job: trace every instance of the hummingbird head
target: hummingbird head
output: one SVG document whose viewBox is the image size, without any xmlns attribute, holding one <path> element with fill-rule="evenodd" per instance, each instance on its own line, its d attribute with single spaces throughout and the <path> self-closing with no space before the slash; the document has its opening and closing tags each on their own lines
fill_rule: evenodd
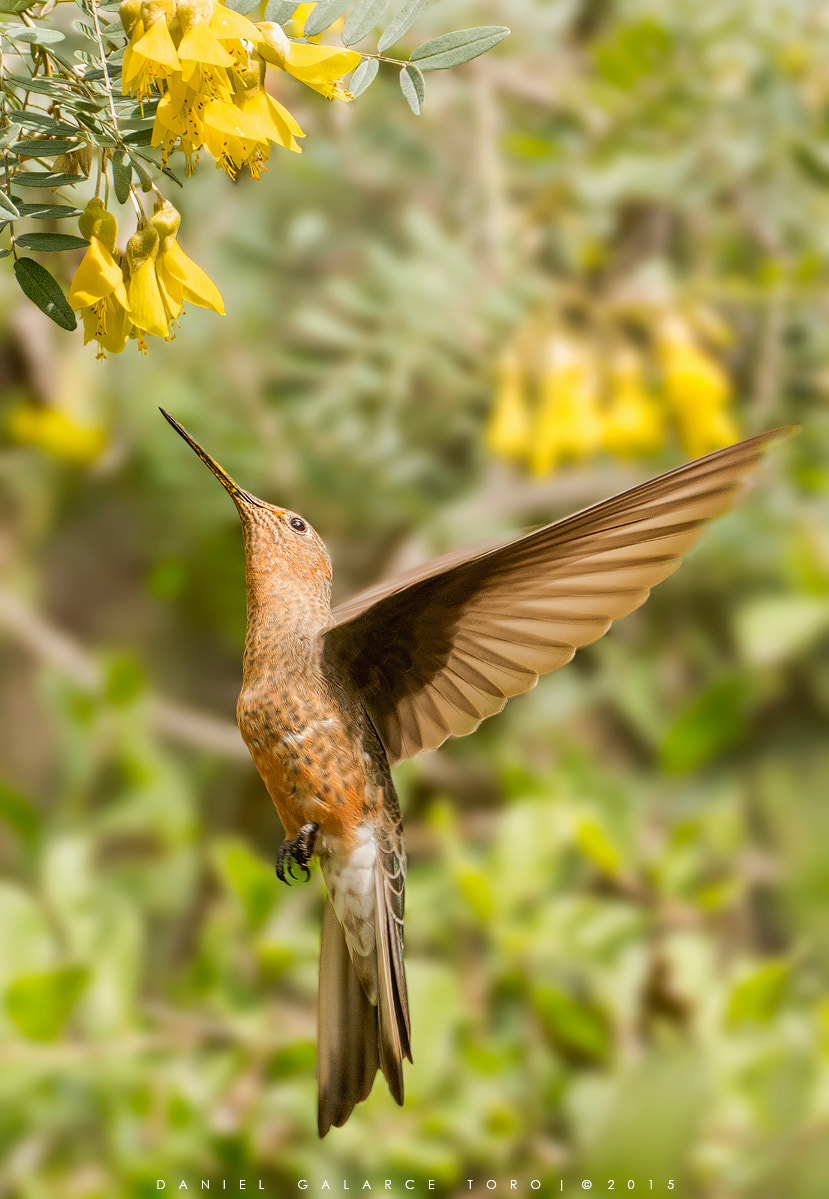
<svg viewBox="0 0 829 1199">
<path fill-rule="evenodd" d="M 233 499 L 241 518 L 245 541 L 249 604 L 267 603 L 286 610 L 292 607 L 309 614 L 309 609 L 318 608 L 327 615 L 330 611 L 331 563 L 323 541 L 310 524 L 296 512 L 270 504 L 239 487 L 227 473 L 189 434 L 182 425 L 165 411 L 160 409 L 166 419 L 215 475 Z"/>
</svg>

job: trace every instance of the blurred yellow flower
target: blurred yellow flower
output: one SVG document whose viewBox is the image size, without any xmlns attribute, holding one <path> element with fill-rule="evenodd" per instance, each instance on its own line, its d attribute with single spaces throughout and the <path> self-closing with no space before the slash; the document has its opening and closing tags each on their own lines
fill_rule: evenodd
<svg viewBox="0 0 829 1199">
<path fill-rule="evenodd" d="M 14 408 L 9 417 L 6 428 L 10 439 L 19 443 L 36 446 L 54 457 L 79 464 L 89 463 L 99 456 L 106 443 L 105 429 L 97 425 L 79 423 L 67 413 L 56 407 L 24 403 Z"/>
<path fill-rule="evenodd" d="M 363 59 L 358 52 L 328 46 L 292 42 L 287 39 L 279 26 L 269 22 L 262 22 L 257 25 L 264 38 L 258 48 L 263 58 L 277 66 L 327 98 L 348 101 L 352 98 L 342 84 L 342 78 L 353 71 Z"/>
<path fill-rule="evenodd" d="M 68 302 L 76 310 L 81 312 L 84 328 L 84 345 L 93 340 L 98 341 L 100 358 L 106 351 L 117 353 L 124 349 L 131 327 L 128 298 L 125 289 L 116 242 L 117 226 L 114 216 L 107 211 L 100 199 L 92 199 L 78 220 L 81 232 L 89 241 L 89 245 L 71 283 L 68 294 Z"/>
<path fill-rule="evenodd" d="M 530 456 L 530 466 L 536 474 L 548 474 L 563 458 L 588 456 L 600 447 L 602 439 L 602 423 L 598 401 L 598 384 L 596 364 L 588 345 L 557 331 L 547 342 L 544 368 L 542 373 L 538 416 Z"/>
<path fill-rule="evenodd" d="M 206 273 L 181 250 L 176 237 L 180 223 L 180 215 L 169 201 L 163 200 L 158 202 L 151 223 L 158 233 L 159 241 L 155 262 L 157 279 L 164 304 L 170 319 L 175 320 L 181 311 L 184 300 L 208 309 L 224 315 L 224 304 L 220 293 Z"/>
<path fill-rule="evenodd" d="M 688 323 L 676 313 L 667 313 L 657 325 L 655 336 L 657 357 L 661 368 L 666 399 L 676 418 L 685 448 L 694 455 L 703 454 L 738 438 L 736 425 L 728 410 L 732 395 L 730 380 L 718 362 L 701 347 Z"/>
<path fill-rule="evenodd" d="M 485 431 L 485 444 L 493 454 L 506 459 L 521 459 L 529 449 L 531 422 L 521 368 L 516 356 L 512 353 L 503 356 L 498 369 L 498 381 L 494 406 Z"/>
<path fill-rule="evenodd" d="M 654 399 L 646 390 L 643 365 L 640 355 L 631 347 L 621 347 L 612 356 L 608 372 L 608 402 L 602 414 L 602 440 L 605 447 L 613 453 L 626 454 L 656 449 L 663 442 L 665 435 L 665 418 Z"/>
</svg>

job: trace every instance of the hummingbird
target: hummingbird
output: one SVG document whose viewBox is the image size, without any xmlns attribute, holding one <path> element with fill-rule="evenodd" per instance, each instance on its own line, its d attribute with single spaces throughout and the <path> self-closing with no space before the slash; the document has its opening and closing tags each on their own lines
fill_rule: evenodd
<svg viewBox="0 0 829 1199">
<path fill-rule="evenodd" d="M 707 521 L 731 508 L 769 443 L 792 430 L 779 428 L 711 453 L 594 506 L 520 537 L 451 552 L 331 607 L 332 566 L 322 539 L 304 517 L 243 490 L 171 415 L 160 411 L 228 491 L 242 520 L 246 562 L 247 622 L 237 724 L 285 829 L 276 864 L 277 878 L 288 883 L 297 867 L 308 878 L 311 856 L 318 858 L 325 884 L 319 966 L 317 1082 L 319 1136 L 345 1123 L 357 1104 L 367 1098 L 380 1069 L 397 1104 L 404 1103 L 403 1059 L 413 1060 L 402 938 L 406 860 L 400 809 L 391 774 L 393 764 L 472 731 L 516 694 L 525 692 L 646 600 L 652 587 L 674 572 Z"/>
</svg>

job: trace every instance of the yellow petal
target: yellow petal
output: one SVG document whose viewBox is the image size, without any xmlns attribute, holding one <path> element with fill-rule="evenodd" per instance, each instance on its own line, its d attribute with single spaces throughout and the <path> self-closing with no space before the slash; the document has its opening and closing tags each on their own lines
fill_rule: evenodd
<svg viewBox="0 0 829 1199">
<path fill-rule="evenodd" d="M 233 59 L 219 43 L 206 22 L 202 20 L 195 23 L 182 38 L 177 52 L 182 63 L 199 63 L 219 67 L 229 67 L 233 65 Z M 186 83 L 187 74 L 184 70 L 182 76 Z"/>
<path fill-rule="evenodd" d="M 182 286 L 184 298 L 195 304 L 212 310 L 223 315 L 225 311 L 222 296 L 207 274 L 191 259 L 182 251 L 177 241 L 173 239 L 171 245 L 159 254 L 160 269 L 162 264 L 166 274 Z"/>
<path fill-rule="evenodd" d="M 166 312 L 156 276 L 155 265 L 152 259 L 147 259 L 134 270 L 130 279 L 127 292 L 133 322 L 135 326 L 149 334 L 160 337 L 167 337 L 168 332 Z"/>
<path fill-rule="evenodd" d="M 133 46 L 135 56 L 140 56 L 171 71 L 180 69 L 180 62 L 166 22 L 163 18 L 158 18 L 147 31 Z"/>
<path fill-rule="evenodd" d="M 93 236 L 69 288 L 68 301 L 71 307 L 76 310 L 90 306 L 111 294 L 122 281 L 121 269 L 106 246 L 97 237 Z"/>
<path fill-rule="evenodd" d="M 209 22 L 210 29 L 218 40 L 245 40 L 255 43 L 261 42 L 262 36 L 256 25 L 246 17 L 218 3 L 214 3 L 212 15 Z"/>
</svg>

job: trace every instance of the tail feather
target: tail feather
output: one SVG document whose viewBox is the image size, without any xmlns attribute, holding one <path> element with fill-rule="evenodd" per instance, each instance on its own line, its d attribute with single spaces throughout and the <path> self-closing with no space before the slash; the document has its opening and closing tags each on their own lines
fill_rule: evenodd
<svg viewBox="0 0 829 1199">
<path fill-rule="evenodd" d="M 338 1127 L 344 1125 L 355 1105 L 369 1096 L 379 1064 L 378 1009 L 369 1002 L 351 959 L 343 931 L 330 899 L 326 896 L 323 912 L 318 1009 L 318 1132 L 322 1138 L 332 1125 Z"/>
</svg>

